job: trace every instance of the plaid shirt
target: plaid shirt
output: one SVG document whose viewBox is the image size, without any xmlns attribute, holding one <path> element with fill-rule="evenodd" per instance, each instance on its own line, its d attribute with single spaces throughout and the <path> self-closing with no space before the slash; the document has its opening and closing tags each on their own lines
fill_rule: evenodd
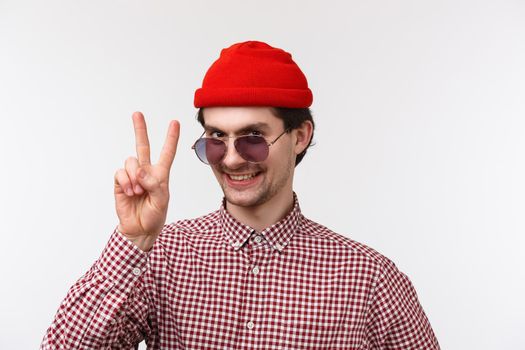
<svg viewBox="0 0 525 350">
<path fill-rule="evenodd" d="M 136 349 L 138 343 L 145 339 L 149 349 L 437 349 L 440 348 L 410 281 L 391 261 L 372 249 L 332 231 L 304 217 L 294 193 L 295 207 L 284 219 L 259 233 L 239 222 L 228 213 L 223 202 L 221 209 L 199 218 L 166 224 L 151 251 L 143 252 L 115 229 L 101 256 L 86 274 L 72 286 L 57 313 L 41 344 L 41 349 Z"/>
</svg>

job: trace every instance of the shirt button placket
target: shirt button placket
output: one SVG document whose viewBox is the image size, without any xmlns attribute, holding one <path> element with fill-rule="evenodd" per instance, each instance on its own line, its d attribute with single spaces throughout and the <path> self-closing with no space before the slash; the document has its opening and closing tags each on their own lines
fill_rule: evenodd
<svg viewBox="0 0 525 350">
<path fill-rule="evenodd" d="M 253 330 L 255 326 L 255 323 L 251 320 L 246 323 L 246 328 L 249 330 Z M 253 275 L 257 275 L 260 273 L 260 269 L 258 266 L 254 266 L 251 270 L 251 271 Z M 253 305 L 255 306 L 255 309 L 252 309 L 254 312 L 257 307 L 257 305 Z M 252 290 L 256 290 L 258 289 L 253 289 L 252 287 Z M 255 301 L 255 304 L 257 304 L 257 301 Z M 253 281 L 252 279 L 252 284 L 254 284 Z M 250 315 L 250 313 L 247 314 Z"/>
<path fill-rule="evenodd" d="M 246 331 L 251 334 L 245 339 L 253 339 L 252 337 L 256 336 L 256 331 L 255 322 L 258 316 L 258 311 L 260 307 L 260 296 L 258 295 L 257 280 L 256 276 L 261 272 L 260 267 L 255 264 L 253 258 L 254 258 L 253 251 L 254 246 L 250 245 L 249 244 L 247 252 L 250 257 L 251 265 L 249 269 L 249 273 L 246 275 L 247 279 L 246 287 L 250 294 L 249 300 L 246 304 L 245 315 L 246 317 L 244 326 Z M 262 239 L 261 235 L 257 235 L 253 237 L 253 243 L 260 243 Z"/>
</svg>

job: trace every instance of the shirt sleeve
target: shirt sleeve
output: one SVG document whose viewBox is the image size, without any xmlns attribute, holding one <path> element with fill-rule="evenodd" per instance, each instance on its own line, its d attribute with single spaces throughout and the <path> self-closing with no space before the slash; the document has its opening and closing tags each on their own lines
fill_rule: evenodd
<svg viewBox="0 0 525 350">
<path fill-rule="evenodd" d="M 156 330 L 155 313 L 147 292 L 148 287 L 144 282 L 144 274 L 148 273 L 148 252 L 144 252 L 126 238 L 115 227 L 115 229 L 101 256 L 93 265 L 69 290 L 65 298 L 60 305 L 53 322 L 47 331 L 39 349 L 98 349 L 107 348 L 134 349 L 144 338 L 149 339 L 155 338 Z"/>
<path fill-rule="evenodd" d="M 408 350 L 413 349 L 440 350 L 439 345 L 429 322 L 419 302 L 415 289 L 407 276 L 398 270 L 392 261 L 385 259 L 374 290 L 368 329 L 370 333 L 371 344 L 373 349 L 389 350 L 398 349 Z"/>
</svg>

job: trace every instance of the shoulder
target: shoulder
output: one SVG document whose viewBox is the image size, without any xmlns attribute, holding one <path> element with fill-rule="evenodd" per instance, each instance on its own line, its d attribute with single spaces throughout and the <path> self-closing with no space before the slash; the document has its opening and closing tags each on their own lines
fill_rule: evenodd
<svg viewBox="0 0 525 350">
<path fill-rule="evenodd" d="M 388 266 L 395 266 L 391 260 L 370 246 L 354 240 L 343 234 L 334 231 L 325 226 L 303 216 L 302 227 L 302 232 L 313 239 L 319 241 L 318 244 L 330 250 L 336 250 L 351 259 L 358 259 L 371 265 L 379 271 Z"/>
<path fill-rule="evenodd" d="M 179 220 L 172 223 L 170 225 L 172 228 L 180 233 L 184 233 L 201 234 L 205 235 L 211 233 L 220 229 L 220 210 L 215 211 L 195 218 L 183 219 Z"/>
<path fill-rule="evenodd" d="M 159 243 L 165 247 L 180 244 L 181 241 L 185 241 L 190 238 L 192 241 L 212 238 L 217 236 L 217 234 L 221 232 L 220 221 L 220 211 L 218 210 L 195 218 L 183 219 L 175 221 L 165 225 L 158 239 Z"/>
<path fill-rule="evenodd" d="M 413 286 L 409 276 L 399 269 L 393 260 L 367 245 L 349 238 L 307 218 L 304 218 L 303 225 L 305 234 L 313 236 L 321 242 L 326 242 L 322 244 L 318 243 L 315 244 L 329 247 L 332 253 L 337 251 L 337 253 L 332 255 L 339 258 L 344 257 L 345 263 L 354 269 L 364 272 L 373 277 L 373 285 L 379 288 L 383 287 L 392 292 L 413 293 Z"/>
</svg>

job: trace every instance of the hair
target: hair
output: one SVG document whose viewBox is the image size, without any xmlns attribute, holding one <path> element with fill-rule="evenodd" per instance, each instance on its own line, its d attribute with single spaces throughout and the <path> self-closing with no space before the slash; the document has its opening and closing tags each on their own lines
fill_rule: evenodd
<svg viewBox="0 0 525 350">
<path fill-rule="evenodd" d="M 295 165 L 296 166 L 301 162 L 304 157 L 306 153 L 308 148 L 316 144 L 312 142 L 315 128 L 315 124 L 313 118 L 310 108 L 292 108 L 274 107 L 270 107 L 272 112 L 275 116 L 283 121 L 284 128 L 289 133 L 293 130 L 299 128 L 304 122 L 309 121 L 312 123 L 312 135 L 307 146 L 301 153 L 296 156 L 296 160 Z M 204 108 L 199 108 L 197 115 L 197 119 L 204 128 Z"/>
</svg>

